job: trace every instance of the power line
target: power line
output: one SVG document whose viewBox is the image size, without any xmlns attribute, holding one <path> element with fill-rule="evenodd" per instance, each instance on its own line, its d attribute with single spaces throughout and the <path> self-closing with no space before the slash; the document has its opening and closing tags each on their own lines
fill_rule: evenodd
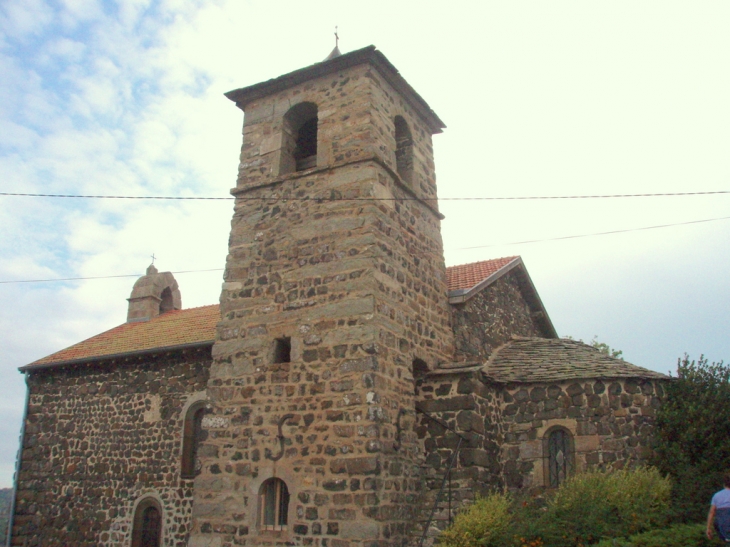
<svg viewBox="0 0 730 547">
<path fill-rule="evenodd" d="M 525 244 L 581 238 L 615 234 L 632 232 L 686 225 L 710 222 L 721 220 L 729 220 L 730 216 L 713 218 L 651 226 L 627 229 L 557 237 L 486 245 L 457 248 L 453 250 L 457 251 Z M 0 284 L 31 283 L 38 283 L 72 281 L 135 277 L 140 277 L 142 274 L 124 274 L 122 275 L 117 275 L 86 277 L 22 280 L 12 280 L 0 281 Z M 170 273 L 176 274 L 195 273 L 217 271 L 223 271 L 223 268 L 214 268 L 212 269 L 189 270 L 175 271 Z"/>
<path fill-rule="evenodd" d="M 143 275 L 138 273 L 136 274 L 127 274 L 103 276 L 81 277 L 60 278 L 48 279 L 20 280 L 14 280 L 0 281 L 0 284 L 27 283 L 35 283 L 56 282 L 69 281 L 90 280 L 133 277 L 140 277 Z M 216 268 L 212 269 L 190 270 L 169 272 L 175 274 L 194 273 L 216 271 L 223 271 L 223 268 Z"/>
<path fill-rule="evenodd" d="M 458 248 L 454 250 L 468 250 L 502 246 L 526 244 L 532 243 L 552 241 L 590 237 L 647 230 L 692 224 L 703 223 L 721 220 L 725 220 L 730 219 L 730 216 L 690 221 L 636 228 L 593 233 L 541 239 L 529 240 L 507 243 Z"/>
<path fill-rule="evenodd" d="M 80 199 L 113 199 L 146 200 L 204 201 L 228 201 L 236 199 L 247 201 L 285 200 L 292 201 L 409 201 L 422 199 L 414 197 L 394 198 L 318 196 L 283 196 L 279 195 L 269 196 L 210 197 L 200 196 L 135 196 L 113 195 L 82 195 L 26 193 L 0 192 L 0 196 L 17 197 L 61 198 Z M 604 199 L 654 197 L 673 197 L 730 194 L 730 190 L 726 191 L 710 191 L 663 193 L 615 194 L 579 195 L 551 196 L 523 196 L 461 197 L 440 197 L 437 201 L 497 201 L 520 200 L 553 200 L 576 199 Z"/>
</svg>

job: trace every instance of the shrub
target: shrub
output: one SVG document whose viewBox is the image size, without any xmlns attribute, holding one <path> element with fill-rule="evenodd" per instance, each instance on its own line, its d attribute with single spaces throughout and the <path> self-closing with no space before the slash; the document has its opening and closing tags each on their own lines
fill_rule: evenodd
<svg viewBox="0 0 730 547">
<path fill-rule="evenodd" d="M 703 524 L 678 524 L 669 528 L 654 530 L 631 536 L 630 538 L 612 539 L 606 539 L 596 544 L 594 547 L 711 547 L 718 544 L 712 540 L 708 540 L 705 535 L 706 526 Z"/>
<path fill-rule="evenodd" d="M 662 477 L 655 468 L 640 468 L 629 471 L 618 471 L 610 473 L 592 472 L 576 475 L 560 487 L 548 501 L 546 508 L 541 512 L 534 525 L 528 525 L 527 537 L 540 537 L 547 547 L 576 547 L 589 545 L 603 538 L 622 537 L 665 525 L 668 513 L 671 488 L 669 480 Z M 525 519 L 518 519 L 519 522 L 525 523 Z"/>
<path fill-rule="evenodd" d="M 601 472 L 585 473 L 573 476 L 546 499 L 511 498 L 501 493 L 478 499 L 475 503 L 458 514 L 452 526 L 440 535 L 439 545 L 445 547 L 585 547 L 604 538 L 619 538 L 666 525 L 671 490 L 670 481 L 653 468 L 640 468 L 629 471 Z M 620 542 L 616 547 L 624 547 Z"/>
<path fill-rule="evenodd" d="M 483 498 L 477 498 L 474 503 L 458 513 L 452 525 L 439 536 L 439 546 L 448 547 L 501 547 L 506 544 L 505 540 L 511 523 L 510 506 L 510 500 L 508 495 L 496 493 Z"/>
</svg>

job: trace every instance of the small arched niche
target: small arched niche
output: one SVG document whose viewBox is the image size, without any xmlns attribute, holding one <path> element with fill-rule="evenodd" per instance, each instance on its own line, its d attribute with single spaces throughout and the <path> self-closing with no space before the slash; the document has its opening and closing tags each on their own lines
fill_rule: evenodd
<svg viewBox="0 0 730 547">
<path fill-rule="evenodd" d="M 279 174 L 285 174 L 317 167 L 318 130 L 318 108 L 316 104 L 309 102 L 303 102 L 292 107 L 284 116 L 281 156 Z"/>
<path fill-rule="evenodd" d="M 401 116 L 395 116 L 394 120 L 396 148 L 395 153 L 397 171 L 402 180 L 408 183 L 412 183 L 413 173 L 413 141 L 411 132 L 405 119 Z"/>
<path fill-rule="evenodd" d="M 160 547 L 162 544 L 162 528 L 163 514 L 162 509 L 159 503 L 155 498 L 149 497 L 143 499 L 138 503 L 134 513 L 132 535 L 131 547 Z"/>
</svg>

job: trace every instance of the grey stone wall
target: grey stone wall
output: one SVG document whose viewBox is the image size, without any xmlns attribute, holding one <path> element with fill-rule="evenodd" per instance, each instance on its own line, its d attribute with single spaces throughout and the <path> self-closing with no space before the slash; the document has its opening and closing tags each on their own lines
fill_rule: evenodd
<svg viewBox="0 0 730 547">
<path fill-rule="evenodd" d="M 523 297 L 514 271 L 511 271 L 462 304 L 452 305 L 452 310 L 457 359 L 469 361 L 488 359 L 494 349 L 509 341 L 513 335 L 526 337 L 545 336 L 538 324 L 531 316 L 529 308 Z"/>
<path fill-rule="evenodd" d="M 664 395 L 663 382 L 637 379 L 575 380 L 558 383 L 506 386 L 501 393 L 502 401 L 501 407 L 504 426 L 504 443 L 502 447 L 502 460 L 506 486 L 511 489 L 523 489 L 538 493 L 547 485 L 545 435 L 551 427 L 564 427 L 573 437 L 575 472 L 591 469 L 618 469 L 646 462 L 651 454 L 651 440 L 654 429 L 656 412 Z"/>
<path fill-rule="evenodd" d="M 458 447 L 459 453 L 436 512 L 432 527 L 443 529 L 448 525 L 450 496 L 452 518 L 463 503 L 473 500 L 475 495 L 484 495 L 503 486 L 500 447 L 503 437 L 503 425 L 501 419 L 501 399 L 496 387 L 483 382 L 478 366 L 459 371 L 440 371 L 429 374 L 419 385 L 419 408 L 430 416 L 444 423 L 464 437 L 459 447 L 459 436 L 428 417 L 420 414 L 416 432 L 423 443 L 427 454 L 423 474 L 424 480 L 420 501 L 419 528 L 421 532 L 434 504 L 450 462 Z"/>
<path fill-rule="evenodd" d="M 166 357 L 148 358 L 144 361 L 113 364 L 87 364 L 28 372 L 29 401 L 18 487 L 12 545 L 33 546 L 129 546 L 134 503 L 142 496 L 150 495 L 158 499 L 163 509 L 164 546 L 186 546 L 191 523 L 193 481 L 180 479 L 182 411 L 190 396 L 205 389 L 210 365 L 210 348 Z"/>
<path fill-rule="evenodd" d="M 632 379 L 571 381 L 542 384 L 523 384 L 507 385 L 491 383 L 475 366 L 459 370 L 431 372 L 419 385 L 419 407 L 430 415 L 444 422 L 465 437 L 451 479 L 452 515 L 466 501 L 495 489 L 505 488 L 539 494 L 547 487 L 546 436 L 552 428 L 561 427 L 570 433 L 574 450 L 572 456 L 573 472 L 595 469 L 619 469 L 645 463 L 651 455 L 651 444 L 656 412 L 664 395 L 663 381 Z M 458 436 L 426 417 L 420 416 L 416 430 L 426 449 L 420 519 L 421 528 L 430 511 L 451 458 L 458 445 Z M 432 527 L 443 529 L 448 522 L 448 499 L 445 494 L 438 507 Z"/>
</svg>

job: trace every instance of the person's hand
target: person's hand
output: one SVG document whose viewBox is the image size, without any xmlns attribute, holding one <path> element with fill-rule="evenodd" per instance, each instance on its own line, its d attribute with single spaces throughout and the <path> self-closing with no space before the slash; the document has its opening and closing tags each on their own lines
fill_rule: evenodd
<svg viewBox="0 0 730 547">
<path fill-rule="evenodd" d="M 708 539 L 712 539 L 712 534 L 713 536 L 712 530 L 709 526 L 706 531 L 706 534 Z"/>
</svg>

